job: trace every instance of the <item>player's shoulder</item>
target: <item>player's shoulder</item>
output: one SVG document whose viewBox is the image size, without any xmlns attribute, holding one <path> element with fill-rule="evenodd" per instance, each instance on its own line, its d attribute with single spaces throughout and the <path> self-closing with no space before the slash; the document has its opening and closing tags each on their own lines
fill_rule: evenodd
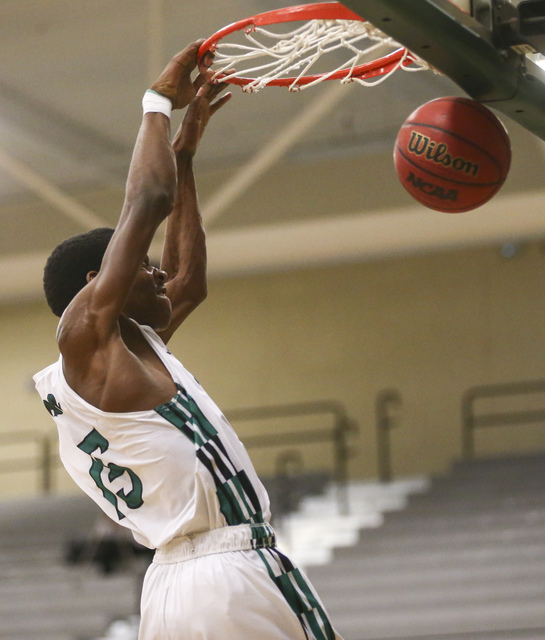
<svg viewBox="0 0 545 640">
<path fill-rule="evenodd" d="M 92 283 L 76 295 L 64 312 L 59 322 L 56 335 L 59 348 L 64 357 L 69 356 L 73 350 L 80 351 L 87 349 L 96 351 L 107 346 L 112 338 L 119 334 L 117 318 L 112 318 L 107 309 L 98 308 L 93 304 Z"/>
<path fill-rule="evenodd" d="M 60 321 L 57 332 L 57 343 L 64 362 L 63 368 L 69 382 L 76 384 L 75 380 L 85 380 L 86 384 L 90 379 L 96 378 L 97 371 L 102 378 L 104 370 L 108 370 L 120 349 L 127 350 L 119 336 L 119 331 L 117 331 L 117 339 L 115 333 L 106 331 L 94 312 L 83 305 L 75 305 L 68 308 Z"/>
</svg>

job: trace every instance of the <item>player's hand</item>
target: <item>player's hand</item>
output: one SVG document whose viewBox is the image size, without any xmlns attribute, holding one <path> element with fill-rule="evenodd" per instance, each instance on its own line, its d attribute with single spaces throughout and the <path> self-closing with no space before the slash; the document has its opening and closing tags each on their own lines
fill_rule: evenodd
<svg viewBox="0 0 545 640">
<path fill-rule="evenodd" d="M 150 88 L 158 93 L 170 99 L 174 109 L 183 109 L 193 100 L 198 91 L 213 74 L 209 68 L 213 59 L 212 55 L 206 54 L 199 64 L 199 73 L 193 81 L 190 76 L 197 66 L 199 48 L 204 40 L 198 40 L 173 57 L 160 76 Z"/>
<path fill-rule="evenodd" d="M 205 129 L 211 117 L 223 106 L 230 100 L 232 94 L 228 93 L 217 99 L 218 95 L 226 88 L 227 83 L 213 83 L 209 81 L 200 87 L 195 97 L 192 101 L 181 125 L 175 136 L 172 144 L 174 151 L 177 155 L 182 153 L 192 156 L 195 154 L 200 142 Z"/>
</svg>

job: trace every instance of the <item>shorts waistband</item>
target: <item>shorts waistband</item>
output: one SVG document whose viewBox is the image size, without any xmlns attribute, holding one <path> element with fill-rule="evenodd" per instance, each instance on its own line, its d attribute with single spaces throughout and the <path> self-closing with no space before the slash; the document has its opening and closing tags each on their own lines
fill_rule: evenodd
<svg viewBox="0 0 545 640">
<path fill-rule="evenodd" d="M 276 547 L 276 536 L 273 528 L 268 524 L 243 524 L 234 526 L 227 526 L 201 533 L 177 537 L 172 540 L 163 547 L 156 550 L 153 560 L 155 564 L 170 564 L 184 561 L 207 555 L 236 551 Z"/>
</svg>

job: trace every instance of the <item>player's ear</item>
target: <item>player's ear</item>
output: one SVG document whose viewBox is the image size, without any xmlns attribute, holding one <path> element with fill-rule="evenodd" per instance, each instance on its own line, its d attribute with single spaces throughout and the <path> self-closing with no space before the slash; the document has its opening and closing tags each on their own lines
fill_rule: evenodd
<svg viewBox="0 0 545 640">
<path fill-rule="evenodd" d="M 86 282 L 89 283 L 95 278 L 98 273 L 98 271 L 91 271 L 87 273 L 86 278 Z"/>
</svg>

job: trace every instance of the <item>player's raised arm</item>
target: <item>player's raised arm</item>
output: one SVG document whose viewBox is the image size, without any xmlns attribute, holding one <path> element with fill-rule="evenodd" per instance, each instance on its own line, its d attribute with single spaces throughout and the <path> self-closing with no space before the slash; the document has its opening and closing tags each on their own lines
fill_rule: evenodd
<svg viewBox="0 0 545 640">
<path fill-rule="evenodd" d="M 116 331 L 118 318 L 124 309 L 137 274 L 144 262 L 153 237 L 159 225 L 172 210 L 176 192 L 176 172 L 175 159 L 170 140 L 170 109 L 185 108 L 194 97 L 203 80 L 192 82 L 191 75 L 197 64 L 197 53 L 200 42 L 196 42 L 174 57 L 143 99 L 144 113 L 134 150 L 127 180 L 125 200 L 120 218 L 106 251 L 99 271 L 88 275 L 89 285 L 83 288 L 70 305 L 60 325 L 59 342 L 62 351 L 63 340 L 73 329 L 79 345 L 79 334 L 84 333 L 96 344 Z"/>
<path fill-rule="evenodd" d="M 193 160 L 203 134 L 211 116 L 230 99 L 231 93 L 215 100 L 220 92 L 225 88 L 225 84 L 212 84 L 207 82 L 200 89 L 189 107 L 183 122 L 174 139 L 173 146 L 176 157 L 178 188 L 174 209 L 167 221 L 167 229 L 161 267 L 168 275 L 167 294 L 172 304 L 172 313 L 170 325 L 164 330 L 157 332 L 166 343 L 175 331 L 187 317 L 204 299 L 207 291 L 206 272 L 206 251 L 205 234 L 200 214 L 193 170 Z"/>
</svg>

